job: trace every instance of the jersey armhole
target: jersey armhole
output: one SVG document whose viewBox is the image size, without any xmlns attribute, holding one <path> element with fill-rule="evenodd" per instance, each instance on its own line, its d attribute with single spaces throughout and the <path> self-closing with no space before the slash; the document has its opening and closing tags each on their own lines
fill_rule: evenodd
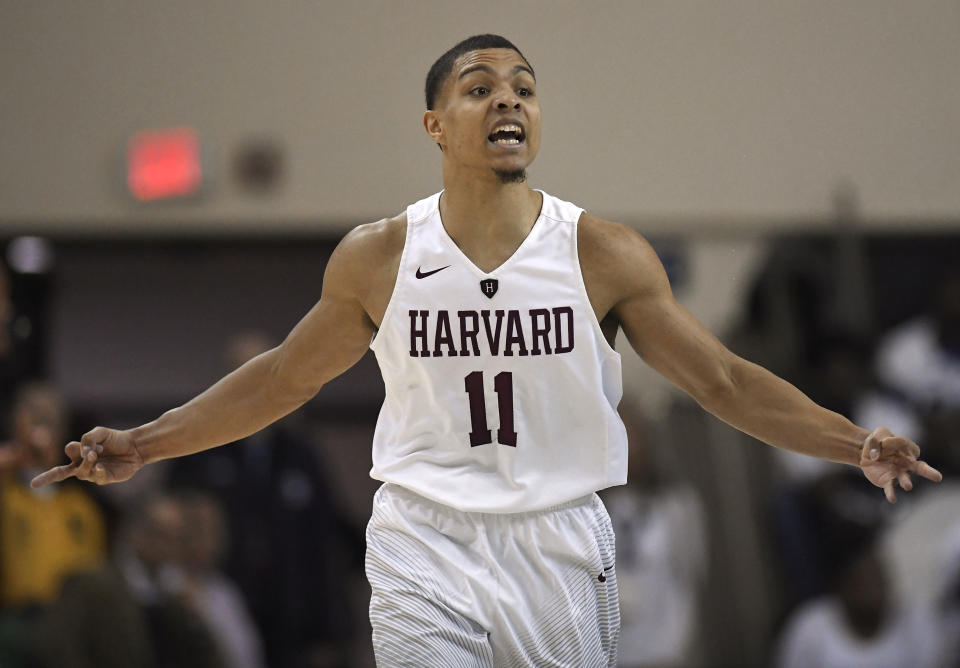
<svg viewBox="0 0 960 668">
<path fill-rule="evenodd" d="M 414 224 L 419 223 L 422 218 L 412 222 L 408 217 L 406 225 L 406 230 L 403 248 L 398 266 L 397 274 L 392 291 L 379 326 L 374 333 L 369 344 L 370 349 L 376 351 L 378 341 L 380 340 L 380 333 L 391 317 L 394 309 L 394 305 L 398 300 L 398 293 L 400 292 L 403 273 L 411 236 Z"/>
<path fill-rule="evenodd" d="M 610 343 L 603 332 L 602 327 L 593 309 L 586 287 L 579 256 L 579 226 L 580 220 L 586 212 L 583 209 L 573 224 L 573 238 L 574 260 L 577 276 L 578 287 L 589 312 L 589 317 L 595 334 L 599 340 L 599 344 L 606 352 L 610 356 L 620 359 L 621 355 Z"/>
</svg>

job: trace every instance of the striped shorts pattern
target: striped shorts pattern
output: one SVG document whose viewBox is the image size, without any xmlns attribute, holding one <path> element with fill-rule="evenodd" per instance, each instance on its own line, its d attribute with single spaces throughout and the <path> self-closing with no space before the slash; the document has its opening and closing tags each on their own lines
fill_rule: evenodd
<svg viewBox="0 0 960 668">
<path fill-rule="evenodd" d="M 372 588 L 370 614 L 377 665 L 383 667 L 527 667 L 588 668 L 615 665 L 619 625 L 614 536 L 607 512 L 596 494 L 557 507 L 536 512 L 509 514 L 466 513 L 438 504 L 398 486 L 385 483 L 376 494 L 367 533 L 366 572 Z"/>
</svg>

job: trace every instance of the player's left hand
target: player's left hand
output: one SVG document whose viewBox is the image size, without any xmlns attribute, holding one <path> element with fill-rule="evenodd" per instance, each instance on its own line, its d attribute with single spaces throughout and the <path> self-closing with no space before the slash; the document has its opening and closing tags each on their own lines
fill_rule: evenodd
<svg viewBox="0 0 960 668">
<path fill-rule="evenodd" d="M 870 482 L 883 489 L 889 503 L 896 503 L 896 484 L 905 491 L 910 491 L 913 486 L 910 474 L 914 473 L 933 482 L 940 482 L 943 474 L 919 459 L 920 447 L 909 439 L 894 434 L 885 428 L 877 428 L 865 439 L 861 452 L 859 465 Z"/>
</svg>

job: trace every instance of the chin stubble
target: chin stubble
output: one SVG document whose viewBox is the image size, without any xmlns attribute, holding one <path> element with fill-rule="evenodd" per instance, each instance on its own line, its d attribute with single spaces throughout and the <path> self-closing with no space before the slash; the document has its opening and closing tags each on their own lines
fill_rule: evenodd
<svg viewBox="0 0 960 668">
<path fill-rule="evenodd" d="M 493 170 L 502 184 L 521 183 L 526 181 L 526 173 L 524 169 L 517 170 Z"/>
</svg>

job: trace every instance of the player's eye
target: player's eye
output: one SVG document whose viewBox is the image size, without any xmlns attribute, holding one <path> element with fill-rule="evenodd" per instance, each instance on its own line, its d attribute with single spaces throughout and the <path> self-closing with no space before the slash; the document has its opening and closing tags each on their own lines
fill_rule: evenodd
<svg viewBox="0 0 960 668">
<path fill-rule="evenodd" d="M 523 97 L 527 97 L 531 95 L 533 93 L 532 92 L 529 88 L 521 87 L 517 92 L 519 96 Z"/>
<path fill-rule="evenodd" d="M 471 89 L 470 93 L 475 96 L 482 96 L 486 95 L 489 91 L 486 87 L 478 86 Z"/>
</svg>

